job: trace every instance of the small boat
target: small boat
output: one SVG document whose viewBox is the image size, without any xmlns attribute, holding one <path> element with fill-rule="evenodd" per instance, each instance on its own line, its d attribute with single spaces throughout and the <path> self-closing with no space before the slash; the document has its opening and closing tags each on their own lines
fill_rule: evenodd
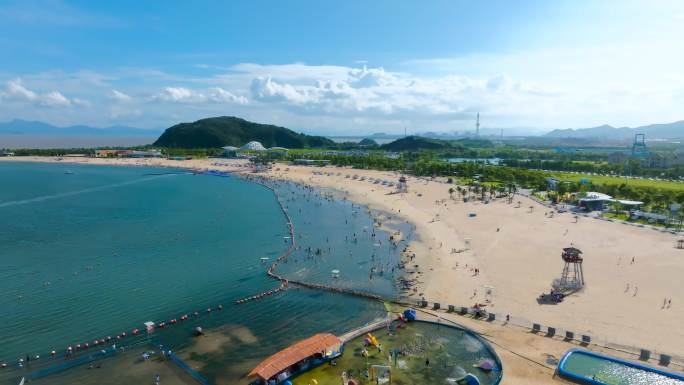
<svg viewBox="0 0 684 385">
<path fill-rule="evenodd" d="M 66 170 L 65 172 L 64 170 L 64 174 L 70 175 L 74 174 L 74 172 L 70 170 Z"/>
</svg>

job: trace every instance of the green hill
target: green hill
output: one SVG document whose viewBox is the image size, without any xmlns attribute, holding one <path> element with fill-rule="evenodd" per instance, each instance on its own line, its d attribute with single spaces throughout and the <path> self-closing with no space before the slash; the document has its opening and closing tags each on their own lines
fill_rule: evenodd
<svg viewBox="0 0 684 385">
<path fill-rule="evenodd" d="M 443 149 L 451 147 L 449 143 L 445 141 L 417 136 L 407 136 L 407 137 L 399 139 L 381 146 L 384 150 L 395 151 L 404 151 L 427 150 Z"/>
<path fill-rule="evenodd" d="M 336 144 L 330 139 L 318 136 L 313 136 L 297 133 L 289 129 L 273 125 L 259 124 L 235 117 L 216 117 L 198 120 L 192 123 L 183 123 L 175 125 L 169 128 L 155 141 L 154 146 L 177 148 L 213 148 L 227 146 L 234 146 L 239 147 L 250 141 L 259 141 L 266 147 L 302 148 L 333 146 Z"/>
</svg>

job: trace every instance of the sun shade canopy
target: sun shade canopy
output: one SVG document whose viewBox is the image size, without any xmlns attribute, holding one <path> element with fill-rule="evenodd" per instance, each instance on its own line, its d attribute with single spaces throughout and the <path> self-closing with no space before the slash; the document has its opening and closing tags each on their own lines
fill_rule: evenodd
<svg viewBox="0 0 684 385">
<path fill-rule="evenodd" d="M 298 342 L 266 359 L 257 366 L 249 373 L 249 377 L 257 376 L 265 380 L 267 380 L 293 365 L 317 353 L 325 355 L 327 350 L 337 350 L 342 342 L 339 338 L 329 333 L 320 333 Z"/>
</svg>

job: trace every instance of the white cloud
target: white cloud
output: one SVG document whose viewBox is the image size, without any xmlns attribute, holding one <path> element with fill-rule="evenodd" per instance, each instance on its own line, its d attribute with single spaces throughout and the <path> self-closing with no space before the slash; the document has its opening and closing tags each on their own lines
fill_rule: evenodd
<svg viewBox="0 0 684 385">
<path fill-rule="evenodd" d="M 213 87 L 206 91 L 196 90 L 183 87 L 165 87 L 162 91 L 154 96 L 153 99 L 161 101 L 181 103 L 224 103 L 247 104 L 248 100 L 242 96 L 238 96 L 220 87 Z"/>
<path fill-rule="evenodd" d="M 181 87 L 165 87 L 162 91 L 154 96 L 154 99 L 171 102 L 188 103 L 196 103 L 205 101 L 206 97 L 200 93 L 187 88 Z"/>
<path fill-rule="evenodd" d="M 91 107 L 92 105 L 92 103 L 86 100 L 85 100 L 78 98 L 73 98 L 72 100 L 73 104 L 82 107 Z"/>
<path fill-rule="evenodd" d="M 71 100 L 58 91 L 51 91 L 41 94 L 31 90 L 24 86 L 21 79 L 14 79 L 6 82 L 5 92 L 0 93 L 0 97 L 10 102 L 29 103 L 41 106 L 52 107 L 63 107 L 72 105 L 72 103 L 83 106 L 87 104 L 85 100 L 77 99 Z"/>
<path fill-rule="evenodd" d="M 526 100 L 537 96 L 541 89 L 513 80 L 505 75 L 497 75 L 483 79 L 476 79 L 460 76 L 447 76 L 435 78 L 422 78 L 403 73 L 388 72 L 381 68 L 345 68 L 345 71 L 335 70 L 336 77 L 331 77 L 331 72 L 327 72 L 327 79 L 317 79 L 316 76 L 322 72 L 313 66 L 310 71 L 316 75 L 308 77 L 306 68 L 300 66 L 297 79 L 290 77 L 290 81 L 277 80 L 271 77 L 257 77 L 252 80 L 250 86 L 253 98 L 262 103 L 271 104 L 308 114 L 347 116 L 360 116 L 373 118 L 403 120 L 408 119 L 441 121 L 444 127 L 452 120 L 471 119 L 471 115 L 482 109 L 493 109 L 498 104 L 510 103 L 516 100 Z"/>
<path fill-rule="evenodd" d="M 210 88 L 208 96 L 209 100 L 219 103 L 228 103 L 247 104 L 248 100 L 243 96 L 237 96 L 230 92 L 220 87 Z"/>
<path fill-rule="evenodd" d="M 109 94 L 109 98 L 118 102 L 129 102 L 133 99 L 127 94 L 122 92 L 115 89 L 112 89 Z"/>
<path fill-rule="evenodd" d="M 472 129 L 476 112 L 480 111 L 483 127 L 529 127 L 543 129 L 590 126 L 607 123 L 618 126 L 682 120 L 681 106 L 684 102 L 684 78 L 681 74 L 684 54 L 674 51 L 665 60 L 656 54 L 665 52 L 664 47 L 639 46 L 590 48 L 570 52 L 559 49 L 414 61 L 399 65 L 399 70 L 380 67 L 293 64 L 275 65 L 245 63 L 221 67 L 212 65 L 208 74 L 191 77 L 147 69 L 122 69 L 105 74 L 84 70 L 73 73 L 54 71 L 23 75 L 19 78 L 1 79 L 0 92 L 0 118 L 43 116 L 49 121 L 74 120 L 64 124 L 81 123 L 77 119 L 89 119 L 102 126 L 125 122 L 129 125 L 155 127 L 217 115 L 231 114 L 258 121 L 323 132 L 354 133 L 373 131 L 402 132 L 405 124 L 412 131 L 448 131 Z M 76 114 L 60 114 L 60 109 L 47 107 L 90 106 Z"/>
<path fill-rule="evenodd" d="M 36 93 L 28 89 L 23 86 L 20 79 L 15 79 L 7 82 L 6 91 L 5 96 L 11 98 L 23 99 L 27 101 L 33 101 L 37 99 Z"/>
<path fill-rule="evenodd" d="M 71 105 L 71 101 L 59 92 L 57 91 L 53 91 L 44 95 L 41 99 L 41 104 L 48 106 L 66 106 Z"/>
</svg>

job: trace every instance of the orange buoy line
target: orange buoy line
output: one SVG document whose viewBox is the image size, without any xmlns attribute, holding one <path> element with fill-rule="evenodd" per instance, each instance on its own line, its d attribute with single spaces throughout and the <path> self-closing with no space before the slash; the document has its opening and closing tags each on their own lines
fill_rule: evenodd
<svg viewBox="0 0 684 385">
<path fill-rule="evenodd" d="M 249 180 L 255 183 L 259 184 L 268 189 L 273 193 L 280 208 L 287 221 L 288 229 L 290 237 L 290 245 L 287 250 L 276 258 L 267 271 L 267 274 L 271 277 L 280 281 L 281 283 L 279 287 L 248 297 L 240 299 L 234 301 L 235 304 L 243 304 L 252 301 L 258 300 L 285 290 L 288 285 L 288 280 L 273 273 L 273 272 L 279 263 L 290 255 L 296 248 L 296 243 L 294 227 L 293 223 L 280 197 L 273 187 L 270 186 L 263 181 L 256 178 L 248 178 Z"/>
<path fill-rule="evenodd" d="M 79 352 L 88 350 L 97 346 L 101 347 L 111 342 L 114 350 L 117 342 L 125 339 L 130 336 L 135 336 L 139 335 L 143 332 L 151 331 L 155 329 L 163 329 L 168 326 L 175 325 L 180 321 L 185 321 L 189 319 L 189 315 L 187 313 L 180 316 L 178 319 L 174 318 L 168 321 L 161 321 L 157 323 L 152 323 L 144 329 L 134 328 L 128 332 L 124 331 L 114 337 L 110 336 L 95 339 L 91 342 L 79 343 L 67 346 L 64 350 L 64 358 L 67 359 L 74 357 Z M 40 360 L 40 354 L 33 357 L 26 355 L 26 358 L 19 358 L 16 362 L 18 367 L 23 367 L 31 361 Z M 206 309 L 206 313 L 223 310 L 223 305 L 218 304 L 215 308 L 209 307 Z M 0 360 L 0 369 L 4 369 L 9 367 L 7 361 Z M 52 359 L 57 357 L 57 350 L 53 350 L 48 354 Z M 196 317 L 199 317 L 200 313 L 196 311 L 192 314 Z"/>
</svg>

